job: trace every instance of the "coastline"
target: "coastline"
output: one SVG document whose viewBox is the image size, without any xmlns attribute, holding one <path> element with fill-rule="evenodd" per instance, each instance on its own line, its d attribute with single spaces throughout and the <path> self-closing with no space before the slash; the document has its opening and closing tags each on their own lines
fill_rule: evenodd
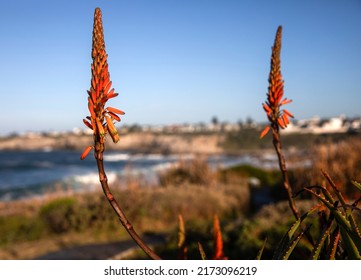
<svg viewBox="0 0 361 280">
<path fill-rule="evenodd" d="M 224 140 L 224 136 L 215 134 L 207 135 L 188 135 L 166 134 L 161 134 L 138 132 L 124 134 L 120 136 L 120 141 L 116 144 L 108 140 L 105 147 L 109 150 L 121 151 L 122 150 L 133 151 L 141 153 L 181 154 L 188 153 L 215 154 L 223 153 L 222 143 Z M 86 147 L 92 144 L 92 135 L 88 135 L 80 134 L 64 133 L 59 135 L 35 134 L 0 138 L 0 151 L 11 151 L 58 150 L 82 150 Z"/>
</svg>

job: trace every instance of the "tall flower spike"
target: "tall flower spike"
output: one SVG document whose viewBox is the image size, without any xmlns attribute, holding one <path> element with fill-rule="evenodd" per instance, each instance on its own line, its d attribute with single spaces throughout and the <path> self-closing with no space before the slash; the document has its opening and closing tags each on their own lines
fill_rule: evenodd
<svg viewBox="0 0 361 280">
<path fill-rule="evenodd" d="M 270 122 L 270 125 L 265 128 L 260 134 L 260 138 L 264 137 L 271 129 L 272 131 L 273 143 L 278 157 L 280 170 L 281 170 L 283 178 L 283 186 L 287 193 L 290 207 L 296 219 L 300 218 L 298 211 L 293 199 L 293 196 L 288 177 L 286 165 L 282 152 L 279 128 L 285 129 L 289 123 L 289 117 L 294 117 L 289 111 L 280 109 L 282 105 L 292 102 L 286 98 L 282 99 L 284 92 L 284 81 L 282 80 L 281 69 L 281 63 L 280 56 L 281 48 L 282 26 L 278 26 L 276 35 L 273 47 L 272 46 L 271 64 L 269 76 L 269 83 L 266 103 L 262 104 L 265 111 Z"/>
<path fill-rule="evenodd" d="M 284 81 L 282 80 L 280 55 L 281 49 L 282 27 L 283 26 L 279 26 L 276 35 L 273 47 L 272 46 L 271 67 L 269 77 L 269 84 L 268 89 L 267 98 L 266 102 L 262 104 L 264 109 L 271 124 L 264 129 L 261 133 L 260 138 L 264 137 L 267 134 L 271 127 L 278 131 L 279 127 L 286 128 L 289 123 L 289 117 L 293 118 L 293 115 L 289 111 L 285 110 L 281 110 L 280 107 L 293 101 L 286 98 L 282 99 L 284 92 Z"/>
<path fill-rule="evenodd" d="M 124 228 L 138 245 L 147 255 L 153 259 L 161 259 L 150 247 L 149 248 L 135 230 L 123 211 L 114 195 L 112 193 L 108 183 L 103 161 L 103 154 L 105 147 L 104 143 L 106 134 L 109 133 L 114 142 L 118 142 L 119 136 L 113 121 L 120 121 L 118 114 L 123 115 L 124 111 L 111 107 L 104 107 L 108 99 L 118 96 L 111 87 L 110 75 L 108 70 L 107 55 L 105 49 L 102 21 L 102 17 L 100 9 L 96 7 L 94 17 L 93 35 L 92 42 L 92 59 L 91 72 L 92 76 L 91 81 L 91 86 L 88 92 L 88 107 L 90 115 L 83 120 L 84 124 L 88 127 L 93 130 L 94 142 L 94 146 L 87 147 L 80 157 L 84 159 L 91 150 L 94 149 L 95 160 L 97 164 L 100 184 L 109 203 L 112 207 Z"/>
<path fill-rule="evenodd" d="M 95 157 L 101 159 L 104 148 L 105 137 L 108 132 L 115 143 L 119 141 L 119 136 L 114 124 L 113 121 L 120 121 L 118 114 L 122 115 L 125 113 L 118 109 L 111 107 L 105 107 L 106 102 L 111 98 L 116 97 L 118 94 L 114 92 L 114 88 L 111 88 L 112 83 L 110 80 L 110 75 L 108 69 L 107 54 L 105 48 L 101 10 L 96 7 L 94 15 L 94 20 L 92 42 L 92 50 L 91 55 L 92 59 L 91 72 L 91 86 L 88 92 L 88 106 L 90 114 L 84 122 L 86 126 L 93 130 L 95 149 L 94 148 Z M 84 152 L 81 158 L 84 159 L 86 155 Z M 89 148 L 85 149 L 89 152 Z"/>
</svg>

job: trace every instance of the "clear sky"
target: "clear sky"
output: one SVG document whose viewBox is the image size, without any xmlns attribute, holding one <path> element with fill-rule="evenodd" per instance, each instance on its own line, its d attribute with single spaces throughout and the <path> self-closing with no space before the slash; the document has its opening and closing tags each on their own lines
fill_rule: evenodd
<svg viewBox="0 0 361 280">
<path fill-rule="evenodd" d="M 0 1 L 1 55 L 0 78 L 0 133 L 49 130 L 69 130 L 75 127 L 83 127 L 82 120 L 87 114 L 87 91 L 90 86 L 91 42 L 94 8 L 100 7 L 103 14 L 103 22 L 110 74 L 115 90 L 120 94 L 109 105 L 124 110 L 122 124 L 163 124 L 208 121 L 215 115 L 221 121 L 235 122 L 250 117 L 257 121 L 267 121 L 261 105 L 266 97 L 271 48 L 278 25 L 283 25 L 283 35 L 281 57 L 283 77 L 285 81 L 285 96 L 294 101 L 287 108 L 298 120 L 314 116 L 329 117 L 344 114 L 350 117 L 361 116 L 361 0 L 307 0 L 301 1 L 211 0 L 31 0 Z"/>
</svg>

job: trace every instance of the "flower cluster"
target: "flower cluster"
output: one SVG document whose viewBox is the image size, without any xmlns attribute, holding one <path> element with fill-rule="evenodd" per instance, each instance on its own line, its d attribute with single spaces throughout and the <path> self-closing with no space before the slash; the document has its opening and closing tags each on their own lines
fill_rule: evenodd
<svg viewBox="0 0 361 280">
<path fill-rule="evenodd" d="M 110 99 L 116 97 L 118 94 L 114 92 L 114 88 L 111 88 L 112 84 L 110 80 L 110 75 L 108 69 L 107 55 L 105 49 L 102 21 L 102 16 L 100 8 L 95 8 L 93 34 L 92 45 L 92 59 L 91 72 L 92 74 L 90 90 L 88 90 L 88 108 L 91 115 L 82 120 L 87 127 L 93 130 L 95 147 L 90 146 L 86 148 L 80 158 L 84 159 L 91 150 L 95 148 L 95 156 L 101 159 L 104 148 L 104 142 L 106 134 L 108 131 L 114 143 L 119 142 L 119 136 L 114 124 L 113 121 L 120 121 L 120 117 L 117 115 L 122 115 L 125 113 L 118 109 L 111 107 L 105 107 L 106 102 Z"/>
<path fill-rule="evenodd" d="M 293 118 L 293 115 L 288 111 L 284 109 L 281 110 L 280 107 L 293 101 L 286 98 L 282 99 L 284 91 L 284 81 L 282 80 L 280 54 L 281 48 L 282 26 L 279 26 L 276 35 L 273 47 L 272 46 L 271 67 L 269 77 L 269 84 L 267 96 L 267 101 L 262 104 L 264 109 L 271 124 L 264 129 L 259 137 L 261 138 L 265 136 L 271 128 L 278 130 L 279 126 L 283 129 L 286 128 L 289 123 L 289 117 Z"/>
</svg>

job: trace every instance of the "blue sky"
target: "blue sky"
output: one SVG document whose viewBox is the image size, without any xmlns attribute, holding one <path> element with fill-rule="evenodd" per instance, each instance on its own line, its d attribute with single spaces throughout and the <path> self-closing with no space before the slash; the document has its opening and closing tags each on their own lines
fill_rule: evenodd
<svg viewBox="0 0 361 280">
<path fill-rule="evenodd" d="M 266 97 L 271 48 L 278 25 L 283 25 L 283 36 L 281 57 L 283 77 L 285 81 L 285 96 L 294 100 L 287 108 L 299 119 L 315 116 L 328 117 L 345 113 L 348 117 L 361 116 L 361 0 L 254 1 L 220 0 L 116 0 L 100 1 L 90 0 L 28 1 L 13 0 L 0 2 L 1 45 L 0 90 L 1 101 L 0 120 L 0 133 L 52 130 L 69 130 L 75 127 L 83 127 L 82 120 L 87 114 L 87 90 L 90 86 L 91 42 L 94 8 L 100 7 L 103 14 L 103 22 L 110 74 L 118 97 L 112 100 L 110 105 L 125 110 L 122 124 L 163 124 L 208 121 L 215 115 L 221 121 L 233 122 L 251 117 L 257 121 L 267 121 L 261 105 Z"/>
</svg>

